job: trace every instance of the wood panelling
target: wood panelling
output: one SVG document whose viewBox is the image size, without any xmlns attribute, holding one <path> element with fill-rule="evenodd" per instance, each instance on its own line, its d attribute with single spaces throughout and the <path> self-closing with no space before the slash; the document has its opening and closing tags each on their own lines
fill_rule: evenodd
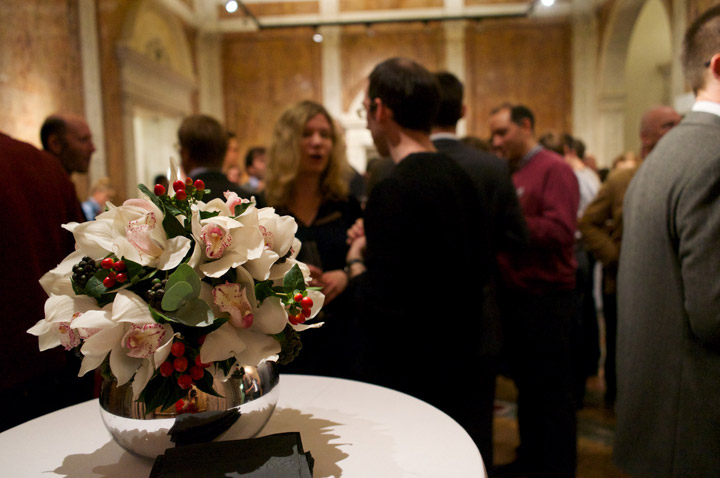
<svg viewBox="0 0 720 478">
<path fill-rule="evenodd" d="M 352 101 L 358 93 L 364 90 L 367 78 L 376 64 L 386 59 L 398 56 L 410 58 L 422 64 L 431 71 L 439 69 L 444 63 L 444 31 L 440 23 L 432 22 L 426 25 L 413 23 L 400 25 L 373 25 L 370 32 L 364 27 L 346 27 L 341 38 L 341 57 L 343 61 L 341 68 L 342 82 L 342 109 L 347 111 Z"/>
<path fill-rule="evenodd" d="M 339 11 L 385 10 L 423 8 L 439 8 L 443 6 L 443 0 L 339 0 Z"/>
<path fill-rule="evenodd" d="M 506 101 L 524 104 L 534 111 L 536 119 L 536 133 L 538 137 L 550 129 L 571 133 L 572 117 L 571 32 L 570 24 L 520 20 L 484 21 L 480 30 L 469 26 L 467 33 L 467 67 L 466 98 L 469 108 L 468 133 L 487 138 L 489 134 L 488 119 L 491 109 Z"/>
<path fill-rule="evenodd" d="M 311 40 L 313 30 L 308 27 L 282 30 L 269 30 L 247 34 L 238 34 L 226 37 L 224 41 L 222 57 L 226 123 L 227 128 L 237 134 L 242 155 L 251 147 L 257 145 L 268 145 L 271 138 L 272 130 L 277 119 L 286 108 L 298 101 L 306 99 L 322 101 L 321 45 Z"/>
<path fill-rule="evenodd" d="M 720 4 L 720 0 L 688 0 L 687 5 L 687 19 L 688 25 L 692 22 L 708 9 L 716 5 Z"/>
<path fill-rule="evenodd" d="M 0 10 L 0 90 L 0 130 L 16 138 L 40 147 L 39 130 L 46 116 L 56 112 L 83 114 L 84 110 L 82 67 L 79 39 L 79 22 L 77 2 L 70 0 L 49 2 L 41 0 L 3 0 Z"/>
</svg>

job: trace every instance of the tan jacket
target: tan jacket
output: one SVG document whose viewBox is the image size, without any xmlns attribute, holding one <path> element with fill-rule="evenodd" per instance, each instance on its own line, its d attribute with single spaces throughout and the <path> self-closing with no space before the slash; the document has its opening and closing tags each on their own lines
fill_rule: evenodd
<svg viewBox="0 0 720 478">
<path fill-rule="evenodd" d="M 612 171 L 601 187 L 596 197 L 587 207 L 578 224 L 584 245 L 603 265 L 603 289 L 604 293 L 611 294 L 616 292 L 616 284 L 623 225 L 622 210 L 625 193 L 638 167 L 637 166 L 630 168 L 625 168 Z"/>
</svg>

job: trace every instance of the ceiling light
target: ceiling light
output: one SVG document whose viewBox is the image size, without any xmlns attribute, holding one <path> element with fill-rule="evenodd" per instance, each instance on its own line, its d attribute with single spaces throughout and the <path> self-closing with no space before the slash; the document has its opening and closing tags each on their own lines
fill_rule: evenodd
<svg viewBox="0 0 720 478">
<path fill-rule="evenodd" d="M 322 34 L 318 32 L 317 32 L 315 33 L 314 33 L 312 38 L 314 42 L 319 43 L 323 42 L 324 38 Z"/>
<path fill-rule="evenodd" d="M 541 0 L 541 2 L 544 6 L 549 7 L 555 4 L 555 0 Z"/>
<path fill-rule="evenodd" d="M 225 7 L 226 11 L 229 13 L 233 13 L 237 11 L 239 6 L 237 1 L 235 0 L 230 0 L 226 2 Z"/>
</svg>

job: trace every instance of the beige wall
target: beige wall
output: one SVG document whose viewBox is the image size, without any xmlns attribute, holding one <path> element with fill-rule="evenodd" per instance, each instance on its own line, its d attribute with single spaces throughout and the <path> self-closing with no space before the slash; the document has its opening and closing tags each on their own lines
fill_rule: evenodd
<svg viewBox="0 0 720 478">
<path fill-rule="evenodd" d="M 538 117 L 538 133 L 548 129 L 572 130 L 571 31 L 569 24 L 534 20 L 483 21 L 478 28 L 470 24 L 465 30 L 465 73 L 470 111 L 467 124 L 468 133 L 486 136 L 488 110 L 503 100 L 523 102 L 535 110 Z M 0 114 L 0 130 L 39 146 L 38 131 L 44 117 L 56 110 L 84 114 L 82 67 L 77 0 L 4 0 L 0 13 Z M 309 41 L 309 28 L 225 35 L 221 47 L 222 86 L 227 126 L 238 132 L 245 145 L 268 142 L 273 123 L 284 108 L 303 97 L 323 101 L 322 46 Z M 374 25 L 372 35 L 368 35 L 364 27 L 344 27 L 340 35 L 340 107 L 345 110 L 364 86 L 363 81 L 375 63 L 390 56 L 403 55 L 418 59 L 431 69 L 440 69 L 446 64 L 445 31 L 439 23 Z M 123 110 L 117 48 L 127 14 L 134 2 L 130 0 L 95 0 L 96 11 L 107 171 L 119 191 L 125 191 L 125 147 L 123 143 Z M 689 0 L 687 4 L 688 21 L 720 0 Z M 595 12 L 601 36 L 607 23 L 610 5 Z M 376 4 L 358 0 L 344 2 L 344 9 L 363 9 Z M 193 26 L 185 26 L 188 42 L 193 45 L 197 32 Z M 399 2 L 400 7 L 414 6 L 413 2 Z"/>
</svg>

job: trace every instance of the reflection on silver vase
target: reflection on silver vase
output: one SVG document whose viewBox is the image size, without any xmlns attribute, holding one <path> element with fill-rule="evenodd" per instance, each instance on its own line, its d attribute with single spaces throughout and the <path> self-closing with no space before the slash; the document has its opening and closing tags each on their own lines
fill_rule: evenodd
<svg viewBox="0 0 720 478">
<path fill-rule="evenodd" d="M 107 380 L 103 382 L 100 397 L 100 409 L 102 418 L 109 432 L 118 444 L 132 453 L 147 457 L 154 458 L 176 444 L 182 444 L 216 440 L 233 440 L 253 437 L 264 427 L 275 409 L 279 394 L 279 376 L 275 362 L 266 362 L 255 367 L 245 366 L 243 378 L 231 378 L 224 382 L 215 379 L 214 388 L 222 397 L 211 396 L 193 388 L 185 399 L 175 407 L 162 411 L 156 410 L 146 414 L 144 403 L 133 401 L 131 385 L 116 387 L 115 382 Z"/>
</svg>

